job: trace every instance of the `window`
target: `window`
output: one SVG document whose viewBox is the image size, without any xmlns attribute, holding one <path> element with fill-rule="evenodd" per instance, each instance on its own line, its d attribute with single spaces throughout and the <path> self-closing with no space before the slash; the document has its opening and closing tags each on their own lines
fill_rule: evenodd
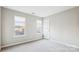
<svg viewBox="0 0 79 59">
<path fill-rule="evenodd" d="M 37 22 L 37 33 L 41 33 L 42 31 L 42 20 L 37 20 L 36 24 Z"/>
<path fill-rule="evenodd" d="M 15 17 L 15 30 L 14 28 L 15 32 L 15 36 L 24 35 L 25 25 L 25 18 L 24 17 L 16 16 Z"/>
</svg>

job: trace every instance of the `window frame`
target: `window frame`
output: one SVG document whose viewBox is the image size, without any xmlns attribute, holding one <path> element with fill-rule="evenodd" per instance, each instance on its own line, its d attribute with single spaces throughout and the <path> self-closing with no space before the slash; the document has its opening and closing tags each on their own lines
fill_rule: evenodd
<svg viewBox="0 0 79 59">
<path fill-rule="evenodd" d="M 26 24 L 26 17 L 17 15 L 15 15 L 14 18 L 14 28 L 13 33 L 14 31 L 14 36 L 15 38 L 20 37 L 24 37 L 25 36 Z M 25 25 L 24 30 L 24 34 L 22 35 L 16 35 L 15 30 L 15 25 L 16 27 L 15 22 L 15 17 L 20 17 L 25 18 L 25 23 L 24 27 Z"/>
<path fill-rule="evenodd" d="M 37 19 L 36 21 L 37 27 L 36 25 L 37 29 L 37 34 L 41 34 L 42 33 L 43 25 L 43 21 L 41 19 Z M 39 22 L 37 21 L 41 21 L 41 25 Z M 41 26 L 41 27 L 40 28 L 40 26 Z"/>
</svg>

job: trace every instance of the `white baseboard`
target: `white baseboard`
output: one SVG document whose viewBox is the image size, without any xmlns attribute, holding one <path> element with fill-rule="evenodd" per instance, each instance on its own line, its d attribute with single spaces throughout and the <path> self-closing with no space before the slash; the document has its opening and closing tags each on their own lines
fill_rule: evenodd
<svg viewBox="0 0 79 59">
<path fill-rule="evenodd" d="M 13 46 L 25 43 L 31 42 L 39 40 L 40 40 L 42 39 L 37 39 L 35 40 L 23 41 L 10 44 L 7 44 L 0 47 L 3 48 Z"/>
<path fill-rule="evenodd" d="M 61 44 L 71 47 L 79 49 L 79 46 L 67 43 L 62 42 L 57 40 L 51 40 L 60 44 Z"/>
</svg>

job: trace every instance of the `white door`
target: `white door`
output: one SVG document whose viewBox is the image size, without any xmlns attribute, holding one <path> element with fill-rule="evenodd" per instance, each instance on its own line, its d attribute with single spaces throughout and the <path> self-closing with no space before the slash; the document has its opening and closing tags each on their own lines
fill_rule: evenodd
<svg viewBox="0 0 79 59">
<path fill-rule="evenodd" d="M 44 20 L 43 18 L 43 32 L 44 38 L 49 39 L 49 21 L 46 17 Z"/>
</svg>

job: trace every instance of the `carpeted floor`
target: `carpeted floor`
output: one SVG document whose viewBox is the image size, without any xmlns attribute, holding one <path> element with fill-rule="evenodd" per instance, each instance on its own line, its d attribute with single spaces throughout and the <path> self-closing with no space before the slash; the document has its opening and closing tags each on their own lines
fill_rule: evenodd
<svg viewBox="0 0 79 59">
<path fill-rule="evenodd" d="M 63 45 L 53 41 L 44 39 L 42 40 L 37 41 L 24 44 L 14 46 L 6 48 L 3 49 L 2 52 L 75 52 L 79 51 L 79 49 L 74 48 Z"/>
</svg>

